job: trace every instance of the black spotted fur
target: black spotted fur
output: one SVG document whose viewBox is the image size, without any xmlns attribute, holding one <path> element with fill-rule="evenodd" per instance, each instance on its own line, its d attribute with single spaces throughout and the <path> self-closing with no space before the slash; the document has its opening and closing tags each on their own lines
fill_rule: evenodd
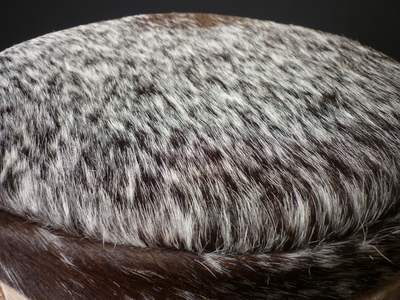
<svg viewBox="0 0 400 300">
<path fill-rule="evenodd" d="M 32 299 L 343 299 L 368 291 L 399 271 L 400 257 L 399 161 L 400 157 L 400 64 L 384 55 L 345 38 L 300 27 L 242 18 L 187 14 L 137 16 L 82 26 L 46 35 L 10 48 L 0 54 L 0 279 Z"/>
</svg>

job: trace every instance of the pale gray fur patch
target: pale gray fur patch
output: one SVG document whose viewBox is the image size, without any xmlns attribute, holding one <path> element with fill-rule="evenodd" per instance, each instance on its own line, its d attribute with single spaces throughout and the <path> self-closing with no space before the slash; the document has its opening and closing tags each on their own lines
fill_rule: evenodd
<svg viewBox="0 0 400 300">
<path fill-rule="evenodd" d="M 155 20 L 148 16 L 138 16 L 87 25 L 46 35 L 8 49 L 0 54 L 0 208 L 53 228 L 111 243 L 121 243 L 141 247 L 163 246 L 196 251 L 207 250 L 238 253 L 292 249 L 318 242 L 341 239 L 370 227 L 388 217 L 398 223 L 399 150 L 400 68 L 398 63 L 373 50 L 345 38 L 298 27 L 247 19 L 238 19 L 200 28 L 191 16 L 178 14 L 169 19 Z M 218 270 L 217 262 L 209 265 Z"/>
</svg>

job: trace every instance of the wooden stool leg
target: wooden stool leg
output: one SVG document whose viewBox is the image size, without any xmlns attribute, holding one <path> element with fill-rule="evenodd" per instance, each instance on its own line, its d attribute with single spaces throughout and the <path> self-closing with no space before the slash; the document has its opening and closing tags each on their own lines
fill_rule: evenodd
<svg viewBox="0 0 400 300">
<path fill-rule="evenodd" d="M 400 297 L 400 273 L 399 273 L 390 280 L 375 290 L 366 294 L 365 295 L 354 298 L 353 300 L 398 300 Z"/>
<path fill-rule="evenodd" d="M 2 282 L 0 282 L 0 300 L 30 300 L 24 296 L 9 286 L 5 284 Z"/>
</svg>

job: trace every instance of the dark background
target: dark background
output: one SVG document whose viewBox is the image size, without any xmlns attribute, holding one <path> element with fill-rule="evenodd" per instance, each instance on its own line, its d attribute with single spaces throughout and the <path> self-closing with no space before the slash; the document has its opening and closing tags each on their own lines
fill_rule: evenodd
<svg viewBox="0 0 400 300">
<path fill-rule="evenodd" d="M 0 0 L 0 51 L 20 42 L 51 32 L 83 24 L 138 14 L 173 12 L 192 12 L 213 13 L 248 17 L 285 23 L 300 25 L 345 36 L 351 38 L 380 51 L 400 61 L 400 0 L 394 0 L 356 0 L 262 0 L 226 1 L 219 0 L 187 1 L 139 1 L 117 0 L 112 1 L 90 0 L 50 0 L 44 1 L 36 0 Z"/>
</svg>

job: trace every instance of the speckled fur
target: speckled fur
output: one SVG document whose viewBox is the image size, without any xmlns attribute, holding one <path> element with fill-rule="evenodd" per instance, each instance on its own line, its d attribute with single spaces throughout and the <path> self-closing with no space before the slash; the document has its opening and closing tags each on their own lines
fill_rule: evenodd
<svg viewBox="0 0 400 300">
<path fill-rule="evenodd" d="M 300 27 L 239 18 L 184 14 L 138 16 L 92 24 L 54 33 L 14 46 L 0 54 L 0 206 L 2 219 L 0 233 L 0 279 L 35 299 L 63 299 L 67 295 L 75 299 L 109 299 L 114 296 L 141 299 L 265 298 L 274 299 L 346 298 L 370 289 L 400 269 L 400 202 L 399 197 L 400 151 L 400 64 L 384 55 L 345 38 Z M 26 265 L 45 267 L 47 258 L 55 274 L 26 275 Z M 19 262 L 14 257 L 23 247 L 27 257 L 37 257 L 37 263 L 26 258 Z M 55 285 L 57 294 L 51 294 L 48 288 Z M 23 224 L 19 217 L 35 222 Z"/>
</svg>

